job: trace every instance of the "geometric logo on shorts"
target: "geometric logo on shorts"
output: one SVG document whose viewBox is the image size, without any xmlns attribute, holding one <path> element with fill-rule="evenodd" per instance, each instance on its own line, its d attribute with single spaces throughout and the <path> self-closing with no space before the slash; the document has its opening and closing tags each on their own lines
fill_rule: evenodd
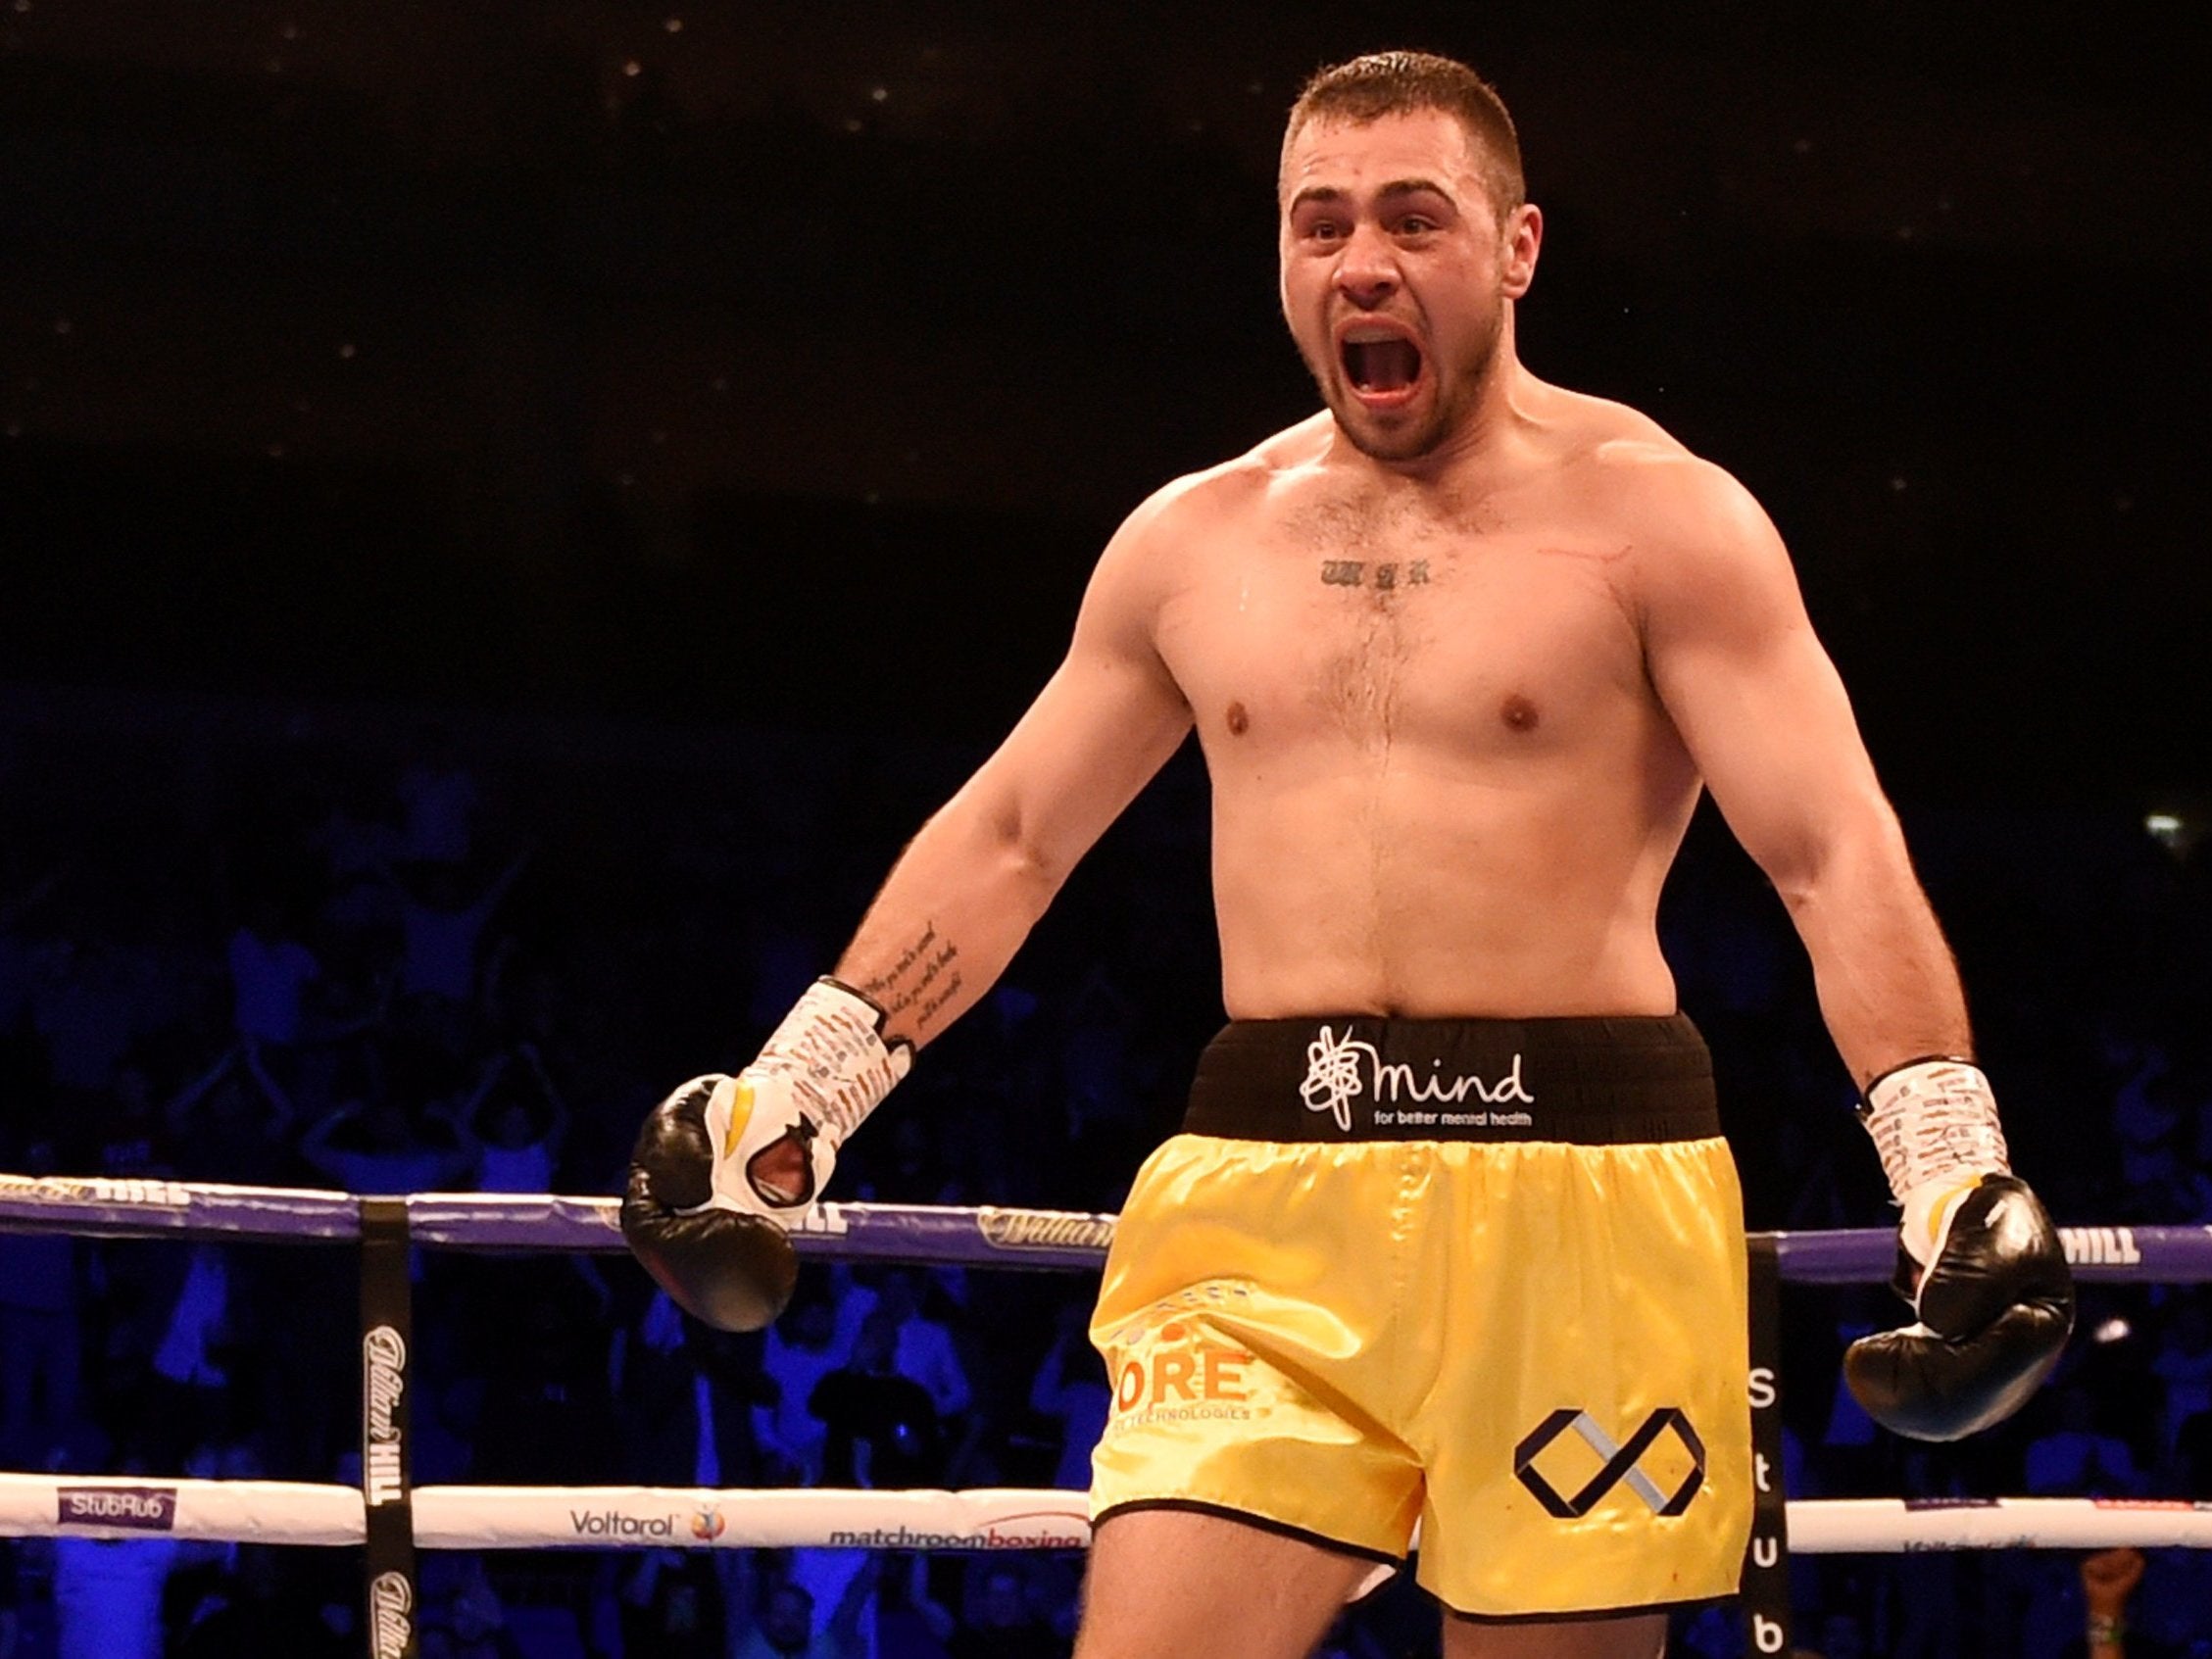
<svg viewBox="0 0 2212 1659">
<path fill-rule="evenodd" d="M 1585 1515 L 1615 1487 L 1625 1483 L 1659 1517 L 1681 1516 L 1702 1484 L 1706 1463 L 1704 1446 L 1681 1409 L 1667 1406 L 1653 1411 L 1624 1442 L 1617 1442 L 1584 1410 L 1566 1407 L 1552 1412 L 1514 1447 L 1514 1474 L 1551 1516 L 1572 1519 Z M 1563 1497 L 1533 1465 L 1544 1450 L 1571 1428 L 1601 1461 L 1601 1467 L 1570 1497 Z M 1670 1429 L 1693 1464 L 1676 1491 L 1669 1496 L 1638 1466 L 1646 1453 Z"/>
</svg>

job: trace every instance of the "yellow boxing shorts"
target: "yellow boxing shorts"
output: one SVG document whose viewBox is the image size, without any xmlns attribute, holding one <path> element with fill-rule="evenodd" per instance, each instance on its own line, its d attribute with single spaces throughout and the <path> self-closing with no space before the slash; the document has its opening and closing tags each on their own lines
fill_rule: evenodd
<svg viewBox="0 0 2212 1659">
<path fill-rule="evenodd" d="M 1151 1155 L 1121 1214 L 1091 1333 L 1107 1365 L 1114 1409 L 1094 1457 L 1093 1519 L 1153 1506 L 1210 1511 L 1388 1563 L 1403 1561 L 1419 1525 L 1417 1580 L 1451 1610 L 1480 1619 L 1541 1619 L 1662 1608 L 1735 1592 L 1752 1516 L 1745 1252 L 1740 1190 L 1713 1104 L 1709 1057 L 1692 1023 L 1676 1017 L 1438 1021 L 1352 1017 L 1235 1022 L 1204 1051 L 1183 1129 Z"/>
</svg>

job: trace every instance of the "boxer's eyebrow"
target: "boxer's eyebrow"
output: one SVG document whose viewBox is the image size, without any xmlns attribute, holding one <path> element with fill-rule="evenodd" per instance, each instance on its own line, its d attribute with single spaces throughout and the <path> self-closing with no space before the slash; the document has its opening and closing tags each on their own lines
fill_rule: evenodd
<svg viewBox="0 0 2212 1659">
<path fill-rule="evenodd" d="M 1412 195 L 1432 194 L 1456 207 L 1450 191 L 1441 184 L 1427 178 L 1410 177 L 1388 182 L 1376 189 L 1375 196 L 1380 203 L 1394 202 Z M 1303 206 L 1309 204 L 1336 204 L 1351 199 L 1351 193 L 1338 186 L 1315 185 L 1303 188 L 1294 195 L 1285 211 L 1294 214 Z"/>
<path fill-rule="evenodd" d="M 1377 192 L 1378 200 L 1389 201 L 1415 194 L 1433 194 L 1448 202 L 1454 201 L 1450 191 L 1443 185 L 1427 178 L 1415 177 L 1391 181 L 1383 185 Z"/>
</svg>

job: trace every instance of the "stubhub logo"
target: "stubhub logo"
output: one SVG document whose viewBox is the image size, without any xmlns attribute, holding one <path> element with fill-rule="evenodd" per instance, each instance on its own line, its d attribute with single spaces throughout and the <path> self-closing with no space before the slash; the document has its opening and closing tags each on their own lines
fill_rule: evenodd
<svg viewBox="0 0 2212 1659">
<path fill-rule="evenodd" d="M 65 1487 L 58 1488 L 57 1524 L 100 1527 L 154 1532 L 171 1532 L 174 1525 L 177 1493 L 174 1488 Z"/>
</svg>

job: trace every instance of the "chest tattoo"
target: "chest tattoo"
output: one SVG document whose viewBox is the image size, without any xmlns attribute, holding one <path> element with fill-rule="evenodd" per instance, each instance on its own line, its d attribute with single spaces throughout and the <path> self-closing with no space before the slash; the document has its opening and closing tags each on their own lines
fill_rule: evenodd
<svg viewBox="0 0 2212 1659">
<path fill-rule="evenodd" d="M 1430 581 L 1430 565 L 1427 560 L 1383 562 L 1344 560 L 1324 560 L 1320 567 L 1321 584 L 1344 587 L 1371 587 L 1378 590 L 1393 590 L 1402 586 L 1428 585 Z"/>
</svg>

